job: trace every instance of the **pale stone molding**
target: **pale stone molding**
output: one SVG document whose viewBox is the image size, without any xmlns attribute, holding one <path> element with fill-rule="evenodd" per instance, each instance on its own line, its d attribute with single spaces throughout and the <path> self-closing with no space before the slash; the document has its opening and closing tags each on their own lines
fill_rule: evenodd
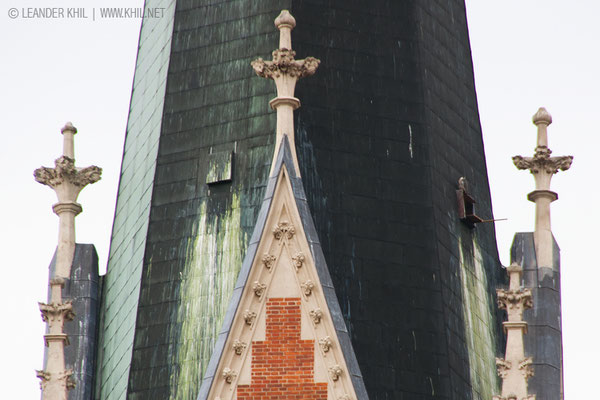
<svg viewBox="0 0 600 400">
<path fill-rule="evenodd" d="M 550 267 L 553 263 L 553 239 L 551 231 L 550 203 L 558 199 L 558 195 L 550 189 L 551 177 L 560 170 L 565 171 L 569 169 L 573 160 L 573 156 L 567 156 L 551 157 L 552 152 L 548 146 L 547 128 L 552 122 L 552 118 L 546 109 L 541 107 L 532 118 L 533 123 L 537 126 L 537 144 L 533 157 L 516 156 L 512 157 L 514 165 L 521 170 L 528 170 L 533 174 L 535 182 L 535 190 L 528 194 L 528 200 L 536 203 L 534 240 L 538 267 Z"/>
<path fill-rule="evenodd" d="M 293 110 L 300 108 L 300 102 L 294 95 L 295 87 L 297 80 L 314 74 L 321 61 L 313 57 L 297 60 L 295 59 L 296 53 L 292 50 L 291 31 L 296 25 L 295 19 L 287 10 L 283 10 L 275 20 L 275 25 L 280 32 L 279 48 L 272 52 L 272 61 L 265 61 L 261 57 L 251 62 L 252 67 L 258 76 L 274 80 L 277 88 L 277 97 L 270 102 L 271 108 L 277 111 L 277 132 L 275 150 L 276 154 L 282 142 L 283 135 L 287 134 L 290 141 L 293 161 L 296 174 L 300 175 L 294 140 L 294 133 Z M 272 173 L 275 163 L 275 156 L 271 168 Z"/>
</svg>

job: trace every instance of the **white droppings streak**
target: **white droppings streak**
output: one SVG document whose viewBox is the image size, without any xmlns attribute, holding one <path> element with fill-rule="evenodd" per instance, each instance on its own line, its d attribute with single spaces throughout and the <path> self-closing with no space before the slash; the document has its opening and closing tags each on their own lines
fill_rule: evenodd
<svg viewBox="0 0 600 400">
<path fill-rule="evenodd" d="M 409 131 L 409 151 L 411 159 L 413 158 L 413 139 L 412 128 L 410 124 L 408 125 Z"/>
</svg>

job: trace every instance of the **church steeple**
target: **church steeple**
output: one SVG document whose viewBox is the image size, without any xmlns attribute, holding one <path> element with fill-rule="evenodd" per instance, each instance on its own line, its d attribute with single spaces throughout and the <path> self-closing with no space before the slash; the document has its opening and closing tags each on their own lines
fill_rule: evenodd
<svg viewBox="0 0 600 400">
<path fill-rule="evenodd" d="M 74 136 L 78 130 L 69 122 L 62 128 L 63 140 L 63 155 L 55 161 L 55 168 L 40 167 L 33 172 L 36 181 L 52 188 L 56 193 L 58 201 L 52 208 L 59 218 L 59 226 L 58 245 L 56 253 L 56 265 L 54 275 L 50 277 L 50 304 L 38 303 L 44 321 L 48 324 L 47 332 L 45 336 L 45 343 L 48 348 L 46 363 L 43 370 L 37 371 L 37 375 L 41 380 L 42 400 L 66 400 L 68 396 L 68 390 L 74 388 L 74 383 L 71 377 L 73 370 L 65 368 L 64 346 L 69 345 L 69 340 L 64 331 L 64 322 L 73 320 L 74 316 L 71 300 L 62 298 L 62 289 L 66 280 L 70 278 L 75 249 L 75 218 L 82 210 L 81 205 L 76 202 L 79 192 L 88 184 L 97 182 L 100 178 L 102 170 L 95 166 L 80 168 L 75 167 L 74 150 Z"/>
</svg>

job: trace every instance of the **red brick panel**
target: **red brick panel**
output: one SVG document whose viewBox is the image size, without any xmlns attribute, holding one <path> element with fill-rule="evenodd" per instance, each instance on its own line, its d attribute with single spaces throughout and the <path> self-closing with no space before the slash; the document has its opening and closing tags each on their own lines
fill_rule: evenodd
<svg viewBox="0 0 600 400">
<path fill-rule="evenodd" d="M 300 298 L 272 298 L 267 300 L 266 317 L 266 332 L 265 341 L 252 341 L 252 368 L 251 373 L 252 385 L 237 385 L 237 400 L 327 400 L 327 383 L 314 383 L 314 340 L 300 340 L 301 322 Z"/>
</svg>

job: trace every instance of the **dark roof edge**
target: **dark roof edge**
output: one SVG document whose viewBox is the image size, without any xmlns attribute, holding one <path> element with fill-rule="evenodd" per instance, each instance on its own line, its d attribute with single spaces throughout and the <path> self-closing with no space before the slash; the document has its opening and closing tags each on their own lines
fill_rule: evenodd
<svg viewBox="0 0 600 400">
<path fill-rule="evenodd" d="M 368 396 L 358 364 L 335 292 L 329 272 L 308 205 L 301 178 L 297 176 L 287 135 L 284 135 L 276 157 L 274 169 L 269 178 L 265 195 L 246 254 L 244 258 L 232 296 L 210 360 L 203 377 L 197 400 L 207 400 L 214 378 L 218 373 L 217 368 L 220 360 L 241 299 L 242 293 L 248 279 L 265 226 L 280 172 L 285 165 L 289 177 L 294 197 L 322 287 L 338 338 L 358 400 L 367 400 Z"/>
</svg>

